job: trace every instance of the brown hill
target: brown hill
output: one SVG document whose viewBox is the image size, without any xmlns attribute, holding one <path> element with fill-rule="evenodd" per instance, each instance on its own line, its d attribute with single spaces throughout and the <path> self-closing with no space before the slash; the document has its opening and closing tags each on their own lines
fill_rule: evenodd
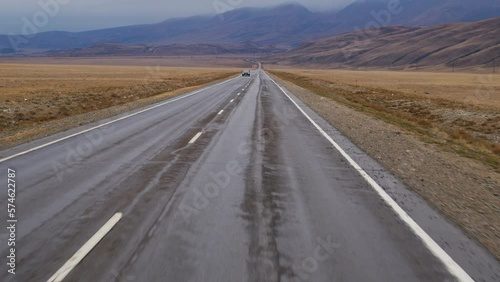
<svg viewBox="0 0 500 282">
<path fill-rule="evenodd" d="M 447 24 L 428 27 L 407 27 L 399 26 L 345 33 L 334 37 L 307 43 L 294 50 L 268 58 L 266 62 L 284 65 L 305 65 L 331 67 L 349 66 L 354 67 L 371 67 L 378 68 L 391 67 L 400 69 L 407 68 L 444 67 L 448 68 L 493 67 L 495 60 L 500 57 L 500 17 L 493 19 L 470 23 L 461 23 Z M 500 59 L 495 63 L 500 64 Z"/>
</svg>

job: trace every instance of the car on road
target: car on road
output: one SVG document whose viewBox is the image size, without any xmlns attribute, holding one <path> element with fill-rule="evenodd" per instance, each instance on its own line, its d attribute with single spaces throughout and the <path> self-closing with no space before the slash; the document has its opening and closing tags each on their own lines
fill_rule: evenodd
<svg viewBox="0 0 500 282">
<path fill-rule="evenodd" d="M 246 76 L 250 77 L 251 75 L 250 76 L 250 71 L 249 70 L 245 70 L 242 72 L 242 76 L 245 77 Z"/>
</svg>

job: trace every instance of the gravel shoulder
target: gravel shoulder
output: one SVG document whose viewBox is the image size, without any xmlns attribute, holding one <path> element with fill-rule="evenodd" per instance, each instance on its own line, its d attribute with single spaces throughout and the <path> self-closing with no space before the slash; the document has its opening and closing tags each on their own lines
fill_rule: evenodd
<svg viewBox="0 0 500 282">
<path fill-rule="evenodd" d="M 454 153 L 444 151 L 435 145 L 426 143 L 414 134 L 393 124 L 388 123 L 364 113 L 354 110 L 331 99 L 325 98 L 292 83 L 275 77 L 285 87 L 363 150 L 376 160 L 440 212 L 464 229 L 470 236 L 478 241 L 488 249 L 496 258 L 500 260 L 500 174 L 496 172 L 494 168 Z"/>
</svg>

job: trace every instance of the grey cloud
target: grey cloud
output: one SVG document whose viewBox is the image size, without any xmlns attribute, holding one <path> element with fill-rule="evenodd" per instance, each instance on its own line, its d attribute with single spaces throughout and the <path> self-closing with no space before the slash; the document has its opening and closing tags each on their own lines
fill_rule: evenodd
<svg viewBox="0 0 500 282">
<path fill-rule="evenodd" d="M 49 19 L 48 23 L 38 31 L 60 30 L 69 31 L 78 31 L 128 25 L 159 22 L 169 18 L 182 17 L 203 14 L 215 14 L 217 10 L 214 5 L 215 1 L 226 3 L 229 7 L 234 8 L 253 6 L 267 6 L 290 2 L 285 0 L 180 0 L 174 1 L 154 0 L 18 0 L 14 1 L 6 0 L 0 0 L 0 34 L 19 33 L 23 25 L 23 16 L 31 21 L 36 12 L 42 10 L 39 3 L 48 3 L 52 1 L 59 1 L 65 5 L 61 4 L 58 13 Z M 355 0 L 297 0 L 311 10 L 335 9 L 347 5 Z"/>
</svg>

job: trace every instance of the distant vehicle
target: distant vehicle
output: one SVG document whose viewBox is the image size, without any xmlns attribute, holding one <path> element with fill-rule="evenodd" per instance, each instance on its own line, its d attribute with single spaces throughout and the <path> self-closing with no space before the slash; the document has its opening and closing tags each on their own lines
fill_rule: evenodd
<svg viewBox="0 0 500 282">
<path fill-rule="evenodd" d="M 250 77 L 251 75 L 250 76 L 250 71 L 248 70 L 244 70 L 242 74 L 243 77 L 247 76 Z"/>
</svg>

